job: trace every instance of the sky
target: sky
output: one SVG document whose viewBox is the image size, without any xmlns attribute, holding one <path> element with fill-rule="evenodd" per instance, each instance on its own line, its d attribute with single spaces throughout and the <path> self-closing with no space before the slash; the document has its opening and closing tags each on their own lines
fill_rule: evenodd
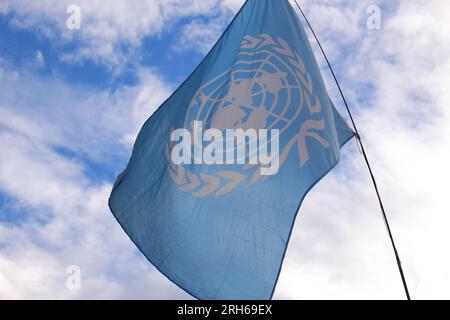
<svg viewBox="0 0 450 320">
<path fill-rule="evenodd" d="M 194 69 L 219 37 L 242 4 L 243 0 L 88 0 L 0 0 L 0 299 L 191 299 L 188 295 L 158 272 L 136 248 L 121 229 L 108 209 L 107 200 L 116 176 L 127 164 L 136 135 L 145 121 Z M 380 187 L 412 296 L 416 299 L 449 299 L 450 271 L 450 203 L 448 197 L 450 174 L 450 32 L 447 26 L 450 16 L 450 2 L 441 0 L 303 0 L 302 5 L 323 44 L 348 99 Z M 298 215 L 274 298 L 279 299 L 404 299 L 404 293 L 394 257 L 367 169 L 354 141 L 343 147 L 341 163 L 309 193 Z M 344 108 L 317 45 L 313 43 L 330 96 L 345 117 Z M 81 9 L 80 29 L 68 29 L 67 22 L 72 16 L 71 4 Z M 69 285 L 74 265 L 79 272 L 79 287 Z"/>
</svg>

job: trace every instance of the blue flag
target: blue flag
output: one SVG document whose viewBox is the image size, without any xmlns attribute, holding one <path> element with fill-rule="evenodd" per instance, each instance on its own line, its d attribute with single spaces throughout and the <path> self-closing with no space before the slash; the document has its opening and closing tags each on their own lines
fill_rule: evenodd
<svg viewBox="0 0 450 320">
<path fill-rule="evenodd" d="M 108 204 L 115 217 L 138 248 L 153 265 L 173 282 L 196 298 L 205 299 L 270 299 L 273 295 L 297 212 L 308 191 L 338 163 L 341 147 L 355 135 L 336 110 L 330 100 L 306 34 L 295 12 L 287 0 L 248 0 L 210 52 L 192 74 L 152 116 L 144 125 L 137 139 L 127 168 L 117 179 Z"/>
</svg>

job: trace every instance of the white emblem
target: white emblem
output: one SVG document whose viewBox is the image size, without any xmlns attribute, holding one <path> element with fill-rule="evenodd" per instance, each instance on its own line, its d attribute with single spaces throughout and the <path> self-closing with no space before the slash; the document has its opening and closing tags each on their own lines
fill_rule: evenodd
<svg viewBox="0 0 450 320">
<path fill-rule="evenodd" d="M 280 167 L 285 162 L 293 148 L 297 148 L 300 167 L 304 166 L 310 159 L 306 138 L 312 138 L 325 148 L 329 148 L 329 143 L 316 132 L 325 129 L 325 121 L 319 117 L 322 108 L 309 73 L 298 54 L 291 49 L 286 41 L 278 37 L 274 38 L 267 34 L 261 34 L 256 37 L 248 35 L 244 37 L 232 68 L 213 78 L 201 86 L 194 96 L 188 108 L 183 127 L 191 130 L 194 122 L 201 121 L 208 127 L 221 130 L 234 129 L 278 129 L 281 137 L 286 136 L 288 131 L 290 135 L 282 147 L 279 162 Z M 174 143 L 169 142 L 166 147 L 166 157 L 169 164 L 168 172 L 171 178 L 179 187 L 179 191 L 192 193 L 195 197 L 221 196 L 240 186 L 248 187 L 267 177 L 261 176 L 258 165 L 243 165 L 238 168 L 234 166 L 230 169 L 226 166 L 217 166 L 216 170 L 201 171 L 192 166 L 175 165 L 169 156 Z M 298 125 L 298 118 L 306 106 L 309 116 L 316 115 L 315 119 L 308 117 Z M 299 129 L 294 131 L 289 130 L 294 122 Z"/>
</svg>

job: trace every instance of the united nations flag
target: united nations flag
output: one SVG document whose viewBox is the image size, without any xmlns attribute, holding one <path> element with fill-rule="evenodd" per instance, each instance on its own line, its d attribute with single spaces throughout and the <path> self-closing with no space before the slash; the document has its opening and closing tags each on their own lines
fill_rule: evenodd
<svg viewBox="0 0 450 320">
<path fill-rule="evenodd" d="M 126 169 L 117 179 L 110 198 L 110 207 L 114 215 L 135 244 L 154 266 L 176 284 L 195 297 L 203 299 L 270 299 L 274 291 L 297 212 L 308 191 L 337 164 L 341 147 L 355 135 L 330 102 L 307 36 L 288 0 L 248 0 L 208 55 L 190 76 L 144 125 L 137 139 L 131 159 Z"/>
</svg>

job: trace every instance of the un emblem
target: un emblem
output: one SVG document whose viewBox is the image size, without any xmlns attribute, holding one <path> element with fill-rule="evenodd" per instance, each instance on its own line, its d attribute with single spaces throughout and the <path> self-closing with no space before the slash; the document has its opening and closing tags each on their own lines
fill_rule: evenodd
<svg viewBox="0 0 450 320">
<path fill-rule="evenodd" d="M 251 129 L 277 129 L 284 142 L 281 148 L 278 160 L 281 167 L 293 149 L 297 149 L 300 169 L 310 160 L 306 139 L 313 139 L 323 147 L 328 149 L 329 143 L 316 132 L 325 130 L 325 121 L 319 117 L 322 107 L 314 88 L 313 82 L 308 71 L 299 55 L 291 49 L 287 42 L 279 37 L 274 38 L 267 34 L 257 36 L 248 35 L 244 37 L 232 68 L 204 83 L 194 96 L 189 105 L 184 122 L 184 128 L 193 130 L 193 123 L 201 120 L 205 127 L 221 130 L 236 129 L 246 130 Z M 262 176 L 258 165 L 248 164 L 236 167 L 223 166 L 203 172 L 196 172 L 192 166 L 176 165 L 171 160 L 170 153 L 174 145 L 170 141 L 166 146 L 166 157 L 169 165 L 168 170 L 170 178 L 178 185 L 181 192 L 190 192 L 194 197 L 221 196 L 240 186 L 248 187 L 267 177 Z M 309 115 L 299 124 L 299 117 L 305 107 Z M 299 129 L 288 130 L 294 125 Z M 224 148 L 223 153 L 228 152 Z"/>
</svg>

